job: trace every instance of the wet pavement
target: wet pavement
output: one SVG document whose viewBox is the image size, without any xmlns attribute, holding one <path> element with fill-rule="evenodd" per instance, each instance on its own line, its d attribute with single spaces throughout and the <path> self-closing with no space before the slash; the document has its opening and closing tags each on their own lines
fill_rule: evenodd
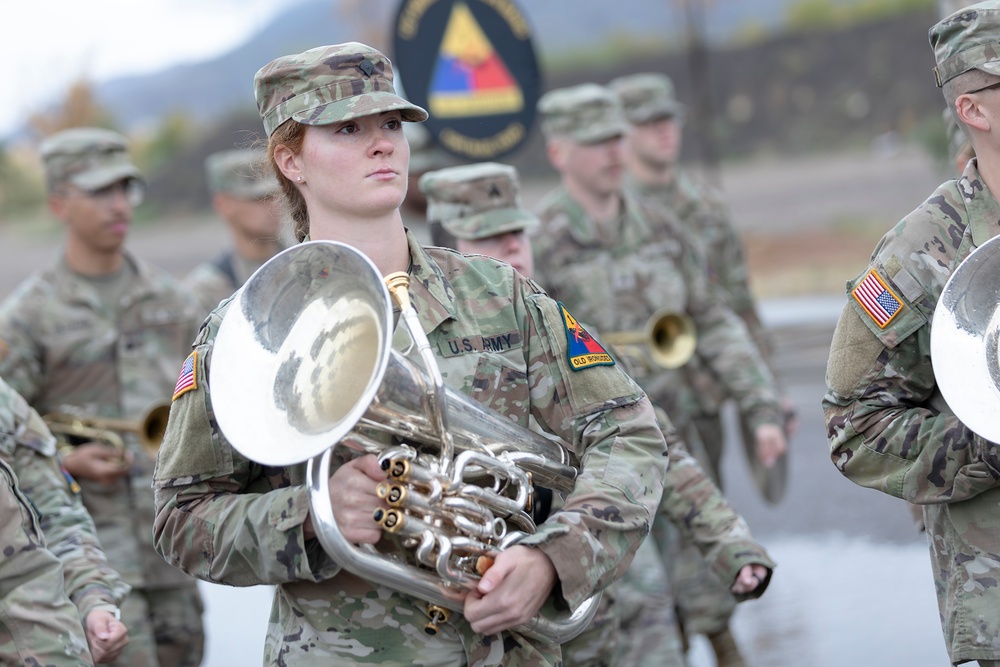
<svg viewBox="0 0 1000 667">
<path fill-rule="evenodd" d="M 723 471 L 727 498 L 748 521 L 757 539 L 764 544 L 779 564 L 769 589 L 761 599 L 740 605 L 734 618 L 733 631 L 751 667 L 943 667 L 949 664 L 940 629 L 925 539 L 915 526 L 904 502 L 858 486 L 841 476 L 829 460 L 820 402 L 824 389 L 823 375 L 833 327 L 844 301 L 842 296 L 763 301 L 762 318 L 772 328 L 780 354 L 775 365 L 796 406 L 801 426 L 791 442 L 788 487 L 783 501 L 773 506 L 762 499 L 752 485 L 740 443 L 727 440 Z M 205 585 L 209 642 L 205 667 L 229 667 L 259 663 L 270 602 L 269 589 L 233 589 Z M 696 637 L 689 655 L 690 667 L 714 667 L 707 641 Z"/>
</svg>

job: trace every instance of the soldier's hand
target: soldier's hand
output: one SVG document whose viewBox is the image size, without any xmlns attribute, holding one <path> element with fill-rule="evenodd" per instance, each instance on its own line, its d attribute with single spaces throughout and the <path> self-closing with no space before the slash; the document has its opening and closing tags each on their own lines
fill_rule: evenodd
<svg viewBox="0 0 1000 667">
<path fill-rule="evenodd" d="M 111 483 L 126 475 L 132 462 L 133 457 L 131 452 L 127 451 L 123 453 L 116 449 L 102 443 L 94 442 L 88 442 L 74 448 L 60 458 L 61 463 L 73 477 L 104 483 Z"/>
<path fill-rule="evenodd" d="M 739 572 L 734 583 L 731 587 L 731 591 L 737 595 L 745 595 L 750 593 L 757 589 L 767 578 L 768 571 L 765 566 L 756 564 L 743 566 Z"/>
<path fill-rule="evenodd" d="M 127 627 L 110 612 L 102 609 L 94 609 L 88 613 L 85 621 L 87 639 L 91 653 L 96 663 L 108 663 L 117 659 L 129 641 Z"/>
<path fill-rule="evenodd" d="M 781 405 L 784 421 L 784 429 L 786 438 L 791 438 L 796 432 L 798 428 L 798 416 L 794 404 L 788 396 L 781 397 Z"/>
<path fill-rule="evenodd" d="M 762 424 L 756 428 L 754 433 L 755 441 L 755 452 L 758 459 L 766 469 L 773 467 L 777 461 L 787 450 L 787 442 L 782 428 L 775 424 Z"/>
<path fill-rule="evenodd" d="M 347 540 L 355 544 L 375 544 L 382 537 L 382 529 L 373 519 L 373 513 L 376 508 L 387 508 L 386 504 L 377 496 L 376 489 L 379 482 L 387 480 L 386 474 L 379 465 L 378 460 L 374 455 L 369 454 L 352 460 L 338 468 L 331 478 L 330 492 L 334 515 L 340 530 Z M 310 515 L 303 527 L 307 539 L 315 535 Z"/>
<path fill-rule="evenodd" d="M 480 634 L 489 635 L 526 623 L 537 613 L 551 592 L 558 579 L 554 565 L 540 549 L 523 546 L 514 546 L 502 552 L 482 577 L 476 590 L 470 591 L 465 601 L 464 614 L 474 631 Z"/>
</svg>

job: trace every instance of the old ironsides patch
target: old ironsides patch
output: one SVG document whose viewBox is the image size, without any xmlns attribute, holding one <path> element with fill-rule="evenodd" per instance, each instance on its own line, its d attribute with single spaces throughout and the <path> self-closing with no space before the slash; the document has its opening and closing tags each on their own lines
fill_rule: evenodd
<svg viewBox="0 0 1000 667">
<path fill-rule="evenodd" d="M 611 356 L 579 323 L 568 311 L 560 301 L 559 306 L 567 338 L 568 348 L 567 355 L 571 368 L 576 371 L 595 366 L 604 365 L 615 365 L 615 361 Z"/>
</svg>

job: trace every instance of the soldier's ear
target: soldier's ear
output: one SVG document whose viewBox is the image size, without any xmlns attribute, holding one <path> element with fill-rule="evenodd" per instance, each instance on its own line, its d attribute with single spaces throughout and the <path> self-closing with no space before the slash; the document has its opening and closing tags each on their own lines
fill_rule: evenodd
<svg viewBox="0 0 1000 667">
<path fill-rule="evenodd" d="M 563 171 L 565 166 L 566 161 L 565 154 L 566 156 L 565 143 L 557 139 L 550 139 L 546 145 L 546 154 L 551 165 L 558 171 Z"/>
<path fill-rule="evenodd" d="M 982 107 L 983 101 L 991 98 L 982 98 L 977 95 L 971 94 L 964 94 L 958 96 L 955 101 L 955 112 L 958 120 L 973 129 L 983 132 L 989 132 L 990 128 L 990 122 L 989 118 Z"/>
</svg>

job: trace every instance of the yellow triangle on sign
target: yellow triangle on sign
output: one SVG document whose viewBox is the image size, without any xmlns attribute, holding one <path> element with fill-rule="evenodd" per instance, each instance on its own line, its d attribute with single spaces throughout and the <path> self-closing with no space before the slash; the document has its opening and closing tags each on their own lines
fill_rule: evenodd
<svg viewBox="0 0 1000 667">
<path fill-rule="evenodd" d="M 476 116 L 520 112 L 524 104 L 521 88 L 464 2 L 456 2 L 452 9 L 438 55 L 428 97 L 429 111 L 437 117 Z"/>
</svg>

